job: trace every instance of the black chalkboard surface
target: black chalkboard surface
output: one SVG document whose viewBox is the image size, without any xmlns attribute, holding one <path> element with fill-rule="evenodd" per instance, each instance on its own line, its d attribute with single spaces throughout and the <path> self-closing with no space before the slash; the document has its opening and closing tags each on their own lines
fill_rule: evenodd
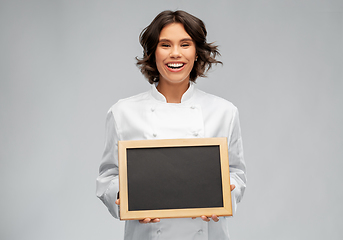
<svg viewBox="0 0 343 240">
<path fill-rule="evenodd" d="M 126 220 L 132 219 L 155 218 L 188 217 L 196 217 L 215 214 L 219 216 L 226 215 L 232 215 L 227 144 L 227 138 L 199 138 L 195 139 L 179 139 L 157 140 L 125 141 L 118 142 L 119 150 L 120 212 L 121 219 Z"/>
</svg>

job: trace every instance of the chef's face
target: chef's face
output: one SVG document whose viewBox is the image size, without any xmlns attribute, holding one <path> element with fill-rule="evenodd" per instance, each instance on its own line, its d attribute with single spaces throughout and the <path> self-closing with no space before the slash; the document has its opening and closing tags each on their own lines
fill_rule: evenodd
<svg viewBox="0 0 343 240">
<path fill-rule="evenodd" d="M 180 83 L 186 81 L 188 82 L 189 80 L 190 73 L 194 65 L 194 62 L 196 58 L 196 48 L 195 44 L 192 39 L 185 30 L 183 25 L 180 23 L 171 23 L 163 28 L 160 33 L 158 45 L 155 52 L 156 65 L 159 72 L 159 81 L 167 81 L 170 83 Z"/>
</svg>

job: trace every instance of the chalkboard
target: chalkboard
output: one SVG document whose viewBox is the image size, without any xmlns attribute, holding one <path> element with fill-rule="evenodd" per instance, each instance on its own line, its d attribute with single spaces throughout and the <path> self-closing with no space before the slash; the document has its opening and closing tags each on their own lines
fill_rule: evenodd
<svg viewBox="0 0 343 240">
<path fill-rule="evenodd" d="M 203 215 L 211 216 L 213 214 L 220 216 L 228 216 L 232 215 L 231 203 L 231 196 L 229 176 L 228 150 L 226 138 L 198 138 L 194 139 L 143 140 L 137 141 L 118 141 L 119 163 L 120 205 L 120 218 L 124 220 L 150 218 L 195 217 Z"/>
</svg>

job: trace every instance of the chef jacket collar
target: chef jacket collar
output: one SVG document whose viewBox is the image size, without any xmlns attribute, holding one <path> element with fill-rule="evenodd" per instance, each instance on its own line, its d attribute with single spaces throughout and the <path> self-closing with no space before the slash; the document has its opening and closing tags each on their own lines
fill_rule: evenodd
<svg viewBox="0 0 343 240">
<path fill-rule="evenodd" d="M 167 103 L 167 101 L 164 95 L 158 91 L 156 87 L 157 87 L 158 83 L 159 82 L 152 84 L 151 94 L 156 100 L 161 101 Z M 193 96 L 194 92 L 194 83 L 192 82 L 191 81 L 189 87 L 183 95 L 181 99 L 181 103 L 182 103 L 188 100 Z"/>
</svg>

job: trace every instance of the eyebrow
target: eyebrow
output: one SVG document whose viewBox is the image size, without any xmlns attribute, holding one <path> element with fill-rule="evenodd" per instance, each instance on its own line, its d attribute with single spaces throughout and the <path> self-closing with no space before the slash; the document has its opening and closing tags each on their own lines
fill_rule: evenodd
<svg viewBox="0 0 343 240">
<path fill-rule="evenodd" d="M 184 38 L 180 40 L 180 42 L 185 41 L 192 41 L 192 42 L 194 41 L 190 38 Z M 172 42 L 168 39 L 164 38 L 162 39 L 160 39 L 159 42 L 165 41 L 168 42 Z"/>
</svg>

